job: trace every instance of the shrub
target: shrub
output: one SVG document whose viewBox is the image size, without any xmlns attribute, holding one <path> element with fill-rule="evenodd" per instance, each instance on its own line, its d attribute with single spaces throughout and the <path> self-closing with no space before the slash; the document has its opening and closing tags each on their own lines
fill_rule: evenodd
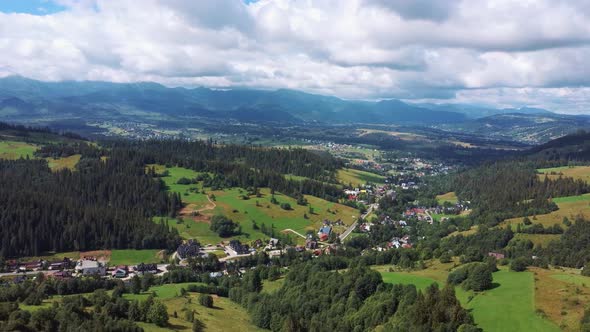
<svg viewBox="0 0 590 332">
<path fill-rule="evenodd" d="M 211 295 L 205 294 L 201 294 L 199 297 L 199 303 L 203 306 L 208 308 L 212 308 L 213 306 L 213 298 Z"/>
<path fill-rule="evenodd" d="M 510 268 L 512 271 L 519 272 L 525 271 L 528 265 L 528 261 L 526 258 L 522 257 L 517 257 L 519 258 L 516 258 L 511 261 Z"/>
</svg>

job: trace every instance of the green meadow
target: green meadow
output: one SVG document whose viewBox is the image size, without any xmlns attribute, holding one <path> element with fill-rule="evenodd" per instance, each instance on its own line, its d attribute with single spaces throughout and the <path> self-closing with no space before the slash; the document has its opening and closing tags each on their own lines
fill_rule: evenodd
<svg viewBox="0 0 590 332">
<path fill-rule="evenodd" d="M 10 141 L 0 141 L 0 159 L 18 159 L 22 157 L 25 158 L 27 157 L 32 158 L 35 151 L 38 150 L 38 146 L 31 144 L 22 142 Z"/>
<path fill-rule="evenodd" d="M 147 249 L 139 250 L 130 249 L 126 250 L 112 250 L 109 265 L 113 266 L 122 265 L 135 265 L 141 263 L 158 263 L 162 260 L 157 254 L 162 250 L 154 249 Z"/>
<path fill-rule="evenodd" d="M 169 227 L 176 228 L 181 236 L 186 239 L 195 238 L 205 244 L 214 244 L 227 239 L 223 239 L 209 229 L 209 218 L 216 214 L 222 214 L 239 223 L 242 229 L 242 235 L 234 237 L 246 242 L 268 237 L 261 232 L 260 227 L 264 224 L 268 229 L 274 225 L 275 231 L 279 232 L 288 229 L 304 234 L 308 231 L 317 231 L 321 226 L 324 219 L 333 221 L 342 220 L 345 225 L 351 225 L 360 215 L 359 211 L 350 207 L 311 196 L 305 196 L 308 202 L 306 206 L 298 205 L 296 199 L 277 192 L 272 194 L 268 188 L 261 188 L 259 198 L 255 195 L 248 195 L 247 191 L 241 188 L 235 188 L 212 191 L 208 188 L 203 188 L 202 183 L 187 185 L 180 185 L 176 183 L 181 177 L 194 178 L 200 173 L 177 167 L 166 168 L 162 166 L 156 166 L 159 173 L 167 170 L 169 175 L 163 178 L 170 191 L 179 192 L 186 207 L 180 213 L 181 222 L 177 219 L 170 219 L 168 223 Z M 281 203 L 288 203 L 292 209 L 286 210 L 280 207 Z M 346 226 L 335 227 L 335 232 L 343 232 Z M 293 233 L 293 238 L 300 243 L 304 240 Z M 208 196 L 214 196 L 214 201 L 209 203 Z M 162 218 L 155 218 L 155 222 L 161 222 Z M 271 203 L 273 196 L 278 204 Z M 194 211 L 198 211 L 198 215 L 194 217 Z M 203 189 L 206 194 L 202 194 Z"/>
<path fill-rule="evenodd" d="M 393 284 L 414 285 L 417 289 L 422 290 L 426 288 L 432 284 L 437 282 L 433 279 L 425 277 L 413 275 L 409 273 L 397 272 L 379 272 L 382 276 L 384 282 Z"/>
<path fill-rule="evenodd" d="M 530 272 L 514 272 L 502 270 L 493 274 L 494 282 L 498 287 L 479 293 L 468 292 L 456 287 L 457 295 L 464 307 L 470 310 L 478 326 L 487 332 L 531 331 L 544 332 L 561 331 L 555 324 L 539 315 L 535 309 L 535 298 L 534 275 Z"/>
<path fill-rule="evenodd" d="M 378 184 L 383 184 L 385 180 L 385 177 L 377 174 L 360 170 L 352 169 L 348 169 L 344 168 L 337 171 L 337 179 L 345 185 L 351 184 L 356 187 L 358 187 L 368 182 Z"/>
</svg>

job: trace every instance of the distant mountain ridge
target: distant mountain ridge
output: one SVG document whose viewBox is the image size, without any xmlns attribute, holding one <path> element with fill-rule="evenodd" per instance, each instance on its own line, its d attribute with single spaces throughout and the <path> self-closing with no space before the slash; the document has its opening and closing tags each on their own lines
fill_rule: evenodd
<svg viewBox="0 0 590 332">
<path fill-rule="evenodd" d="M 245 122 L 295 122 L 408 124 L 427 125 L 464 122 L 474 115 L 469 112 L 475 108 L 463 105 L 410 104 L 397 100 L 384 100 L 375 102 L 342 100 L 336 97 L 311 94 L 299 91 L 283 89 L 274 90 L 229 89 L 225 90 L 202 88 L 189 89 L 180 87 L 172 88 L 156 83 L 119 83 L 84 81 L 44 82 L 16 76 L 0 78 L 0 119 L 9 117 L 56 116 L 83 117 L 89 119 L 113 118 L 117 119 L 126 118 L 132 119 L 132 115 L 154 117 L 159 114 L 163 116 L 198 117 L 213 119 L 232 119 Z M 498 112 L 506 114 L 507 110 L 480 109 L 478 114 Z M 523 112 L 550 113 L 545 110 L 527 109 L 519 109 Z"/>
</svg>

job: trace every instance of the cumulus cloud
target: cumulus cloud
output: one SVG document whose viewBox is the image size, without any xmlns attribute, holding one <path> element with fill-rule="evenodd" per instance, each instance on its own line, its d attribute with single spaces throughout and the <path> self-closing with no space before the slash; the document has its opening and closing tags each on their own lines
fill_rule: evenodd
<svg viewBox="0 0 590 332">
<path fill-rule="evenodd" d="M 106 80 L 122 82 L 149 80 L 173 86 L 288 88 L 333 95 L 345 98 L 372 99 L 392 98 L 482 102 L 507 106 L 531 105 L 566 112 L 587 112 L 590 75 L 590 7 L 583 2 L 542 0 L 536 1 L 489 0 L 479 1 L 457 0 L 347 0 L 300 1 L 290 0 L 262 0 L 248 3 L 238 0 L 200 1 L 178 0 L 55 0 L 65 11 L 43 16 L 0 13 L 0 75 L 17 74 L 43 80 Z"/>
</svg>

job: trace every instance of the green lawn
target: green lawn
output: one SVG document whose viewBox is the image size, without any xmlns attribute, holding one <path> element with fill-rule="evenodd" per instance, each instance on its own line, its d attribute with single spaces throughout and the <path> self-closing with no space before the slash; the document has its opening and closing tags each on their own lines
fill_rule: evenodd
<svg viewBox="0 0 590 332">
<path fill-rule="evenodd" d="M 122 265 L 135 265 L 141 263 L 158 263 L 162 260 L 158 257 L 158 253 L 162 250 L 155 249 L 151 249 L 137 250 L 130 249 L 128 250 L 112 250 L 109 265 L 113 266 Z"/>
<path fill-rule="evenodd" d="M 470 309 L 478 326 L 487 332 L 530 331 L 542 332 L 547 331 L 560 331 L 556 325 L 535 312 L 534 291 L 534 275 L 530 272 L 519 272 L 499 271 L 494 273 L 494 283 L 500 284 L 496 288 L 477 294 L 470 302 L 468 297 L 474 293 L 457 288 L 457 295 L 465 308 Z"/>
<path fill-rule="evenodd" d="M 415 285 L 417 289 L 423 290 L 432 284 L 437 282 L 435 280 L 430 278 L 418 276 L 413 275 L 409 273 L 399 272 L 380 272 L 382 276 L 384 282 L 388 283 L 397 284 L 402 284 L 406 285 L 410 284 Z"/>
<path fill-rule="evenodd" d="M 207 196 L 202 194 L 201 195 L 202 186 L 194 184 L 187 185 L 177 184 L 178 180 L 183 177 L 190 179 L 196 178 L 200 173 L 192 170 L 180 167 L 174 167 L 166 168 L 161 165 L 149 165 L 146 167 L 154 167 L 157 173 L 161 173 L 168 170 L 169 175 L 161 178 L 167 186 L 169 191 L 180 193 L 184 203 L 189 204 L 195 204 L 195 208 L 199 208 L 208 203 Z M 197 191 L 191 191 L 191 189 L 197 189 Z"/>
<path fill-rule="evenodd" d="M 345 185 L 351 184 L 356 187 L 360 186 L 368 182 L 378 184 L 383 184 L 385 180 L 385 177 L 377 174 L 365 171 L 353 169 L 348 169 L 347 168 L 338 170 L 337 175 L 338 180 Z"/>
<path fill-rule="evenodd" d="M 0 159 L 18 159 L 22 156 L 24 158 L 28 156 L 32 158 L 34 153 L 38 148 L 38 146 L 31 144 L 22 142 L 10 141 L 0 141 Z"/>
<path fill-rule="evenodd" d="M 460 216 L 459 215 L 451 214 L 431 214 L 431 215 L 434 220 L 435 221 L 439 221 L 443 218 L 448 218 L 448 219 L 452 218 L 456 218 Z"/>
</svg>

